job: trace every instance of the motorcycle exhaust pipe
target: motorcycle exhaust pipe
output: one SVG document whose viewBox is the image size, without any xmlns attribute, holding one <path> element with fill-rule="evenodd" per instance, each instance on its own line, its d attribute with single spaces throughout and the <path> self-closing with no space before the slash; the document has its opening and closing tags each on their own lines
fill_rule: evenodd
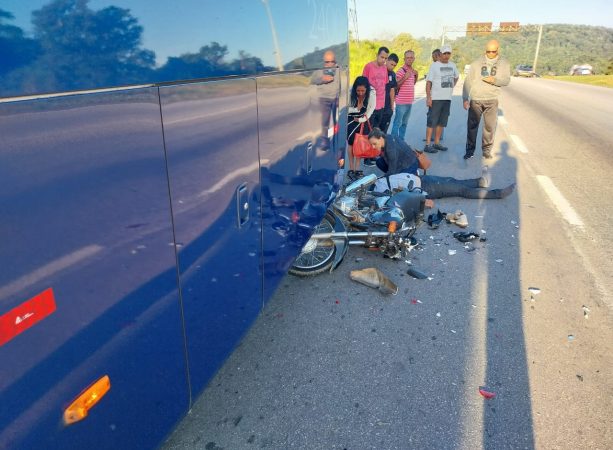
<svg viewBox="0 0 613 450">
<path fill-rule="evenodd" d="M 332 239 L 347 239 L 352 238 L 383 237 L 387 237 L 390 233 L 387 231 L 365 232 L 346 231 L 344 232 L 340 232 L 318 233 L 312 235 L 311 239 L 325 240 Z"/>
</svg>

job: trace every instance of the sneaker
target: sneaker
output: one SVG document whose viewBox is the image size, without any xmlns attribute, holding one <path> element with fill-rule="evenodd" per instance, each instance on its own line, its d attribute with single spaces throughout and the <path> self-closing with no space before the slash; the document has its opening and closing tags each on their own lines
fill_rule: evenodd
<svg viewBox="0 0 613 450">
<path fill-rule="evenodd" d="M 428 217 L 427 222 L 430 229 L 437 229 L 445 216 L 445 214 L 440 212 L 438 209 L 436 214 L 430 214 Z"/>
<path fill-rule="evenodd" d="M 364 174 L 362 170 L 358 170 L 354 172 L 355 176 L 355 178 L 356 180 L 361 178 L 365 175 Z"/>
<path fill-rule="evenodd" d="M 426 145 L 423 151 L 427 153 L 437 153 L 438 151 L 437 149 L 430 145 Z"/>
<path fill-rule="evenodd" d="M 353 170 L 349 170 L 347 173 L 347 177 L 350 182 L 352 182 L 356 180 L 356 172 Z"/>
<path fill-rule="evenodd" d="M 467 152 L 464 156 L 463 158 L 466 160 L 470 159 L 474 157 L 474 152 L 470 153 Z"/>
<path fill-rule="evenodd" d="M 437 144 L 435 143 L 432 147 L 439 151 L 447 151 L 448 149 L 449 148 L 445 146 L 440 144 L 441 143 Z"/>
<path fill-rule="evenodd" d="M 462 228 L 466 228 L 468 225 L 468 221 L 467 216 L 460 210 L 458 210 L 454 213 L 447 213 L 445 217 L 448 223 L 452 223 Z"/>
<path fill-rule="evenodd" d="M 363 160 L 363 162 L 364 166 L 371 167 L 376 165 L 375 159 L 369 158 L 367 158 Z"/>
<path fill-rule="evenodd" d="M 486 165 L 482 167 L 482 174 L 480 178 L 479 179 L 478 186 L 481 188 L 487 188 L 490 186 L 491 182 L 491 176 L 487 165 Z"/>
</svg>

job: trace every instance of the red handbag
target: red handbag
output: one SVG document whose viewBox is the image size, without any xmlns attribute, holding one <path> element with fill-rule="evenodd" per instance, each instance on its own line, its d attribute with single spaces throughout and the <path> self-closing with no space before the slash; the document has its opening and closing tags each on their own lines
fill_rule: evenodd
<svg viewBox="0 0 613 450">
<path fill-rule="evenodd" d="M 368 140 L 368 136 L 363 134 L 364 126 L 366 122 L 361 124 L 359 131 L 355 133 L 354 137 L 354 141 L 352 149 L 354 157 L 361 158 L 375 158 L 380 155 L 380 151 L 372 146 Z M 371 128 L 369 122 L 369 127 Z"/>
</svg>

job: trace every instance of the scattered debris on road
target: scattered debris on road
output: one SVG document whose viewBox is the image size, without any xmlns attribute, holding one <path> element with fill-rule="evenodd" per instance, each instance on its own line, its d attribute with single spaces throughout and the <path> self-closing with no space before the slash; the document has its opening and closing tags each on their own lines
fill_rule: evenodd
<svg viewBox="0 0 613 450">
<path fill-rule="evenodd" d="M 411 267 L 407 272 L 407 274 L 417 279 L 424 279 L 428 278 L 428 275 L 421 271 L 413 267 Z"/>
<path fill-rule="evenodd" d="M 582 306 L 584 317 L 586 319 L 588 319 L 589 318 L 590 308 L 585 305 Z"/>
<path fill-rule="evenodd" d="M 479 393 L 485 398 L 489 400 L 489 399 L 493 399 L 496 395 L 495 393 L 487 390 L 483 388 L 479 388 Z"/>
<path fill-rule="evenodd" d="M 531 296 L 530 298 L 533 303 L 535 300 L 535 296 L 541 293 L 541 289 L 537 287 L 529 287 L 528 290 L 529 291 Z"/>
</svg>

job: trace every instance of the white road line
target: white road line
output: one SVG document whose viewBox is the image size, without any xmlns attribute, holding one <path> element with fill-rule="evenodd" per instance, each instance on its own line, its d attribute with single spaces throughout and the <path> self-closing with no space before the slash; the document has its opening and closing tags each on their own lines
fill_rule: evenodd
<svg viewBox="0 0 613 450">
<path fill-rule="evenodd" d="M 552 202 L 566 221 L 582 230 L 584 229 L 584 223 L 574 209 L 557 188 L 549 177 L 542 175 L 537 175 L 536 177 L 541 186 Z"/>
<path fill-rule="evenodd" d="M 46 278 L 50 277 L 58 272 L 78 263 L 87 258 L 91 257 L 103 249 L 101 246 L 93 244 L 81 248 L 71 253 L 54 260 L 43 266 L 0 288 L 0 300 L 13 295 Z"/>
<path fill-rule="evenodd" d="M 519 136 L 512 134 L 510 136 L 514 144 L 518 151 L 519 151 L 526 154 L 529 153 L 528 149 Z"/>
<path fill-rule="evenodd" d="M 233 171 L 229 173 L 216 183 L 210 188 L 201 192 L 197 197 L 201 197 L 212 194 L 220 190 L 227 184 L 236 179 L 249 174 L 260 169 L 260 163 L 261 162 L 257 161 L 249 165 Z M 262 159 L 262 165 L 268 164 L 269 161 L 266 159 Z"/>
</svg>

